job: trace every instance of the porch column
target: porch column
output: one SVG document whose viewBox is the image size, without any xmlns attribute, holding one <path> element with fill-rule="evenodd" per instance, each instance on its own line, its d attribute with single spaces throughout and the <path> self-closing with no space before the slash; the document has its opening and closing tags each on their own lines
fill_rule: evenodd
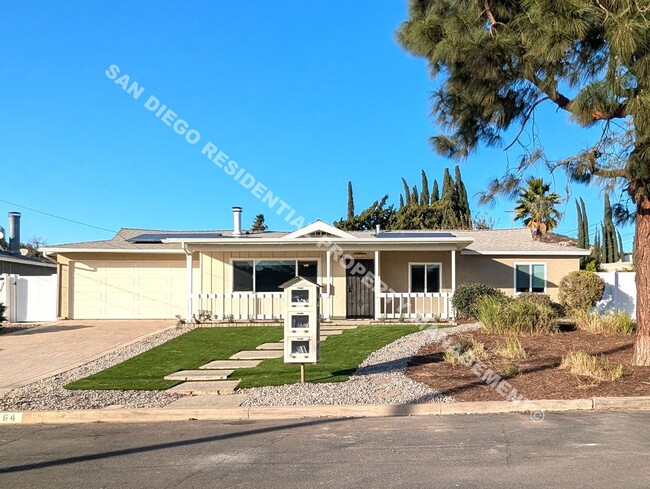
<svg viewBox="0 0 650 489">
<path fill-rule="evenodd" d="M 186 316 L 185 320 L 189 323 L 192 317 L 192 300 L 191 296 L 193 291 L 192 292 L 193 276 L 193 257 L 192 253 L 186 249 L 186 303 Z"/>
<path fill-rule="evenodd" d="M 375 278 L 374 284 L 375 292 L 375 320 L 378 320 L 380 317 L 380 310 L 381 302 L 380 298 L 381 288 L 380 260 L 380 254 L 379 250 L 375 250 L 374 260 Z"/>
<path fill-rule="evenodd" d="M 455 291 L 456 287 L 456 250 L 452 250 L 451 253 L 451 287 L 452 295 Z"/>
<path fill-rule="evenodd" d="M 326 255 L 326 270 L 327 298 L 325 314 L 325 319 L 329 320 L 331 318 L 332 308 L 332 286 L 331 263 L 331 250 L 327 248 Z"/>
</svg>

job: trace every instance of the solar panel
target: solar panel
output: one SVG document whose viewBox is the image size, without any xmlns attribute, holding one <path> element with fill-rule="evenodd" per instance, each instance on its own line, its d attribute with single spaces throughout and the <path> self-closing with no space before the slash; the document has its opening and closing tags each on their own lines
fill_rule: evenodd
<svg viewBox="0 0 650 489">
<path fill-rule="evenodd" d="M 451 233 L 445 232 L 410 232 L 407 231 L 403 232 L 381 232 L 375 235 L 378 238 L 396 238 L 403 239 L 407 238 L 410 239 L 433 238 L 452 238 L 456 236 Z"/>
<path fill-rule="evenodd" d="M 139 235 L 129 239 L 128 241 L 134 243 L 161 243 L 165 239 L 171 238 L 184 239 L 196 239 L 200 238 L 211 239 L 222 237 L 222 233 L 195 233 L 190 232 L 186 233 L 148 233 Z"/>
</svg>

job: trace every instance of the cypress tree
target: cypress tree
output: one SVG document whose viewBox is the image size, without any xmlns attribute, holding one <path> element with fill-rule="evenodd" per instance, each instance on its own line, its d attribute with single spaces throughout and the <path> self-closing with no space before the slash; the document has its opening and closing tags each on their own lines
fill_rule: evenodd
<svg viewBox="0 0 650 489">
<path fill-rule="evenodd" d="M 442 227 L 445 229 L 455 229 L 458 225 L 457 213 L 458 205 L 458 196 L 455 184 L 451 176 L 448 168 L 445 168 L 443 180 L 443 186 L 441 199 L 443 203 L 442 214 Z"/>
<path fill-rule="evenodd" d="M 419 203 L 419 194 L 418 190 L 417 185 L 414 185 L 412 189 L 411 196 L 411 203 L 418 205 Z"/>
<path fill-rule="evenodd" d="M 404 203 L 404 199 L 402 195 L 400 193 L 399 200 L 399 209 L 400 209 L 404 208 L 405 204 Z"/>
<path fill-rule="evenodd" d="M 578 227 L 578 232 L 577 247 L 585 249 L 585 245 L 583 220 L 583 216 L 579 202 L 577 200 L 575 201 L 576 207 Z"/>
<path fill-rule="evenodd" d="M 617 231 L 618 243 L 618 248 L 619 252 L 618 256 L 618 260 L 622 260 L 625 254 L 623 246 L 622 239 L 620 232 L 621 231 Z"/>
<path fill-rule="evenodd" d="M 410 204 L 411 200 L 411 196 L 410 189 L 407 182 L 406 182 L 405 178 L 402 177 L 402 181 L 404 189 L 404 197 L 405 203 L 406 205 Z"/>
<path fill-rule="evenodd" d="M 434 181 L 431 196 L 431 204 L 433 204 L 440 200 L 439 188 L 438 184 L 437 179 L 434 179 Z"/>
<path fill-rule="evenodd" d="M 590 244 L 589 229 L 588 218 L 584 201 L 581 197 L 580 202 L 582 212 L 583 224 L 583 233 L 585 242 L 584 243 L 584 248 L 589 250 Z"/>
<path fill-rule="evenodd" d="M 455 167 L 455 176 L 456 180 L 455 184 L 456 188 L 458 203 L 458 220 L 461 227 L 471 228 L 471 213 L 466 188 L 462 180 L 460 169 L 457 164 Z"/>
<path fill-rule="evenodd" d="M 347 219 L 350 220 L 354 219 L 355 214 L 355 210 L 353 193 L 353 189 L 351 181 L 348 181 L 348 186 L 347 190 L 348 194 L 347 215 Z"/>
<path fill-rule="evenodd" d="M 423 169 L 421 172 L 422 184 L 421 182 L 420 203 L 423 206 L 428 206 L 430 201 L 430 197 L 428 179 L 426 174 Z"/>
</svg>

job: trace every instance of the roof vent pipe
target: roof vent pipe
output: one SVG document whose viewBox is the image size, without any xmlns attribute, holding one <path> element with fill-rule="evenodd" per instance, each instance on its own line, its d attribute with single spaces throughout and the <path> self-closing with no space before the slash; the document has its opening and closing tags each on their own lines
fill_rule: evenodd
<svg viewBox="0 0 650 489">
<path fill-rule="evenodd" d="M 8 212 L 9 224 L 9 253 L 20 254 L 20 224 L 21 212 Z"/>
<path fill-rule="evenodd" d="M 242 236 L 241 219 L 242 208 L 237 206 L 232 207 L 233 213 L 233 236 Z"/>
<path fill-rule="evenodd" d="M 377 224 L 376 227 L 376 234 L 380 234 L 381 230 L 380 224 Z"/>
</svg>

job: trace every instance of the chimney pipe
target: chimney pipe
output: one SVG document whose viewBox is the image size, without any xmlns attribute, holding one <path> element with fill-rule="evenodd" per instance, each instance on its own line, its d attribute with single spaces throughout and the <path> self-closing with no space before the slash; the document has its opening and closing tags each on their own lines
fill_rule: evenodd
<svg viewBox="0 0 650 489">
<path fill-rule="evenodd" d="M 232 207 L 233 213 L 233 236 L 242 236 L 241 219 L 242 208 L 237 206 Z"/>
<path fill-rule="evenodd" d="M 20 254 L 20 224 L 21 212 L 8 212 L 9 222 L 9 253 Z"/>
</svg>

